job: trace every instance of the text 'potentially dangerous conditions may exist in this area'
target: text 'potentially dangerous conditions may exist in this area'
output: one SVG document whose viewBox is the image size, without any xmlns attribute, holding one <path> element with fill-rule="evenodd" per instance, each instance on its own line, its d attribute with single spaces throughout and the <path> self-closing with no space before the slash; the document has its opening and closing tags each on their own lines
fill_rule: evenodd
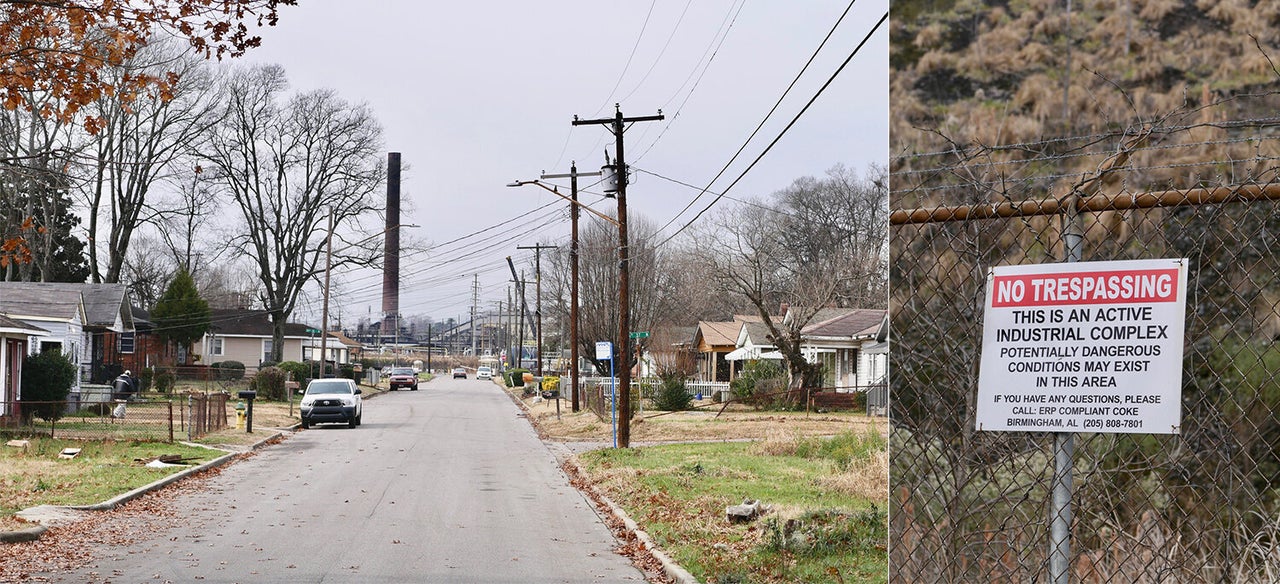
<svg viewBox="0 0 1280 584">
<path fill-rule="evenodd" d="M 1129 433 L 1179 433 L 1181 424 L 1181 385 L 1187 268 L 1186 259 L 1165 259 L 994 267 L 988 275 L 976 418 L 976 429 L 991 431 L 1108 432 Z"/>
</svg>

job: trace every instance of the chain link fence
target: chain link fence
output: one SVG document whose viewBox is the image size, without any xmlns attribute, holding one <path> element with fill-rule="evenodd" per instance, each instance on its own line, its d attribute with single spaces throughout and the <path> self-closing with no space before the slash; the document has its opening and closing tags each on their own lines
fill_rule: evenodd
<svg viewBox="0 0 1280 584">
<path fill-rule="evenodd" d="M 1188 140 L 1189 129 L 1165 128 L 999 148 L 961 148 L 894 160 L 891 242 L 891 418 L 890 575 L 894 582 L 1049 582 L 1049 535 L 1055 435 L 1042 432 L 976 432 L 975 413 L 987 269 L 1002 265 L 1053 263 L 1065 260 L 1063 231 L 1074 226 L 1083 231 L 1083 261 L 1170 258 L 1189 258 L 1180 435 L 1076 433 L 1068 574 L 1070 582 L 1280 582 L 1280 311 L 1280 190 L 1275 122 L 1216 126 L 1213 139 Z"/>
<path fill-rule="evenodd" d="M 77 408 L 68 407 L 68 402 L 29 401 L 0 402 L 0 408 L 9 414 L 0 419 L 0 434 L 15 436 L 46 436 L 57 439 L 76 440 L 127 440 L 173 442 L 178 425 L 175 419 L 181 412 L 182 406 L 166 401 L 142 402 L 110 402 L 83 404 Z"/>
</svg>

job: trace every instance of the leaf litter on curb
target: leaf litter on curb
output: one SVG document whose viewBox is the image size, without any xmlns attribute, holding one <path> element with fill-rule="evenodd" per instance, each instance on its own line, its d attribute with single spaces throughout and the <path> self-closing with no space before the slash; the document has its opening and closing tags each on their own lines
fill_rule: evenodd
<svg viewBox="0 0 1280 584">
<path fill-rule="evenodd" d="M 204 490 L 209 480 L 220 475 L 225 465 L 202 471 L 158 489 L 144 494 L 111 510 L 92 513 L 73 523 L 49 528 L 37 541 L 7 544 L 0 558 L 0 582 L 49 582 L 52 575 L 71 573 L 101 559 L 101 555 L 92 552 L 103 547 L 125 548 L 158 532 L 178 525 L 186 514 L 174 504 L 178 498 Z M 91 580 L 106 582 L 119 575 L 107 575 L 100 572 L 89 572 Z M 238 454 L 232 463 L 255 456 L 257 450 Z"/>
<path fill-rule="evenodd" d="M 675 581 L 664 573 L 661 562 L 652 554 L 623 522 L 613 514 L 608 505 L 604 503 L 594 486 L 581 475 L 575 465 L 566 462 L 560 466 L 573 486 L 588 497 L 596 508 L 599 517 L 620 543 L 615 552 L 631 560 L 633 565 L 643 572 L 647 582 L 658 584 L 671 584 Z"/>
</svg>

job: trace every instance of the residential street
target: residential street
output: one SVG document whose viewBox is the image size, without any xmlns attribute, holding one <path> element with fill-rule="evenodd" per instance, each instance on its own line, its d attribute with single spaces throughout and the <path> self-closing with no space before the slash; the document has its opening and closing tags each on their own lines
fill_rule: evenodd
<svg viewBox="0 0 1280 584">
<path fill-rule="evenodd" d="M 58 582 L 602 582 L 645 581 L 641 572 L 612 550 L 617 544 L 588 501 L 567 483 L 554 458 L 521 416 L 520 411 L 496 385 L 475 380 L 438 378 L 415 392 L 399 391 L 364 401 L 363 426 L 328 425 L 307 430 L 229 467 L 206 481 L 207 488 L 178 495 L 172 506 L 180 515 L 146 522 L 147 536 L 126 547 L 108 546 L 93 551 L 98 560 L 69 574 L 31 574 Z"/>
</svg>

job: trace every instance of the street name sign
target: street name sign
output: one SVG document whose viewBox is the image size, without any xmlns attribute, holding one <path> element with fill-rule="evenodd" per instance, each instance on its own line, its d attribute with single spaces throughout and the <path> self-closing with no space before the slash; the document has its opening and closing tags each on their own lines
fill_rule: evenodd
<svg viewBox="0 0 1280 584">
<path fill-rule="evenodd" d="M 1026 431 L 1178 434 L 1181 427 L 1181 398 L 1187 267 L 1186 258 L 1005 266 L 990 268 L 987 279 L 975 428 L 980 431 Z"/>
</svg>

